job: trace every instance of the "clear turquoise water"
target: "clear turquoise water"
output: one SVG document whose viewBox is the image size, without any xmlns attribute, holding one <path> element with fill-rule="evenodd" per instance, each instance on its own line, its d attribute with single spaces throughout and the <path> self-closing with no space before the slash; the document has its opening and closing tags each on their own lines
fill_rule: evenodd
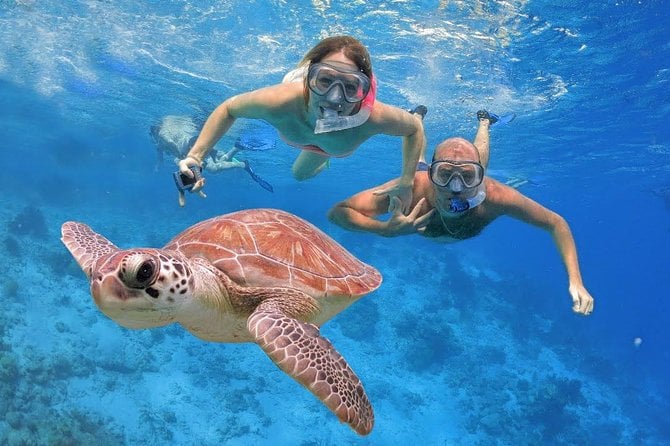
<svg viewBox="0 0 670 446">
<path fill-rule="evenodd" d="M 668 268 L 670 261 L 670 39 L 667 1 L 550 2 L 337 2 L 273 1 L 170 2 L 0 1 L 0 120 L 4 140 L 0 216 L 2 309 L 0 317 L 0 444 L 398 444 L 511 445 L 526 444 L 653 445 L 670 443 L 669 411 Z M 167 113 L 204 116 L 229 95 L 278 82 L 321 36 L 350 33 L 369 46 L 383 101 L 403 107 L 426 104 L 429 150 L 447 136 L 473 137 L 478 108 L 518 115 L 510 125 L 493 128 L 491 170 L 497 177 L 530 179 L 520 190 L 567 218 L 577 241 L 585 284 L 596 299 L 596 311 L 588 320 L 572 315 L 564 270 L 548 234 L 507 218 L 494 222 L 479 238 L 446 247 L 413 237 L 389 240 L 342 231 L 325 220 L 326 209 L 346 196 L 395 176 L 401 167 L 398 139 L 377 137 L 309 182 L 295 183 L 289 169 L 297 152 L 279 141 L 274 151 L 247 154 L 256 171 L 275 185 L 271 195 L 239 171 L 209 177 L 207 200 L 190 199 L 186 209 L 178 209 L 168 162 L 158 168 L 148 128 Z M 316 224 L 385 276 L 382 287 L 325 325 L 322 331 L 346 357 L 363 382 L 375 409 L 376 423 L 372 435 L 362 438 L 340 423 L 307 392 L 283 374 L 253 345 L 206 344 L 177 328 L 126 331 L 101 315 L 92 301 L 84 277 L 59 241 L 59 226 L 68 219 L 86 222 L 120 246 L 161 246 L 182 229 L 205 218 L 255 206 L 286 209 Z M 260 131 L 254 122 L 239 122 L 220 146 L 231 144 L 235 135 Z"/>
</svg>

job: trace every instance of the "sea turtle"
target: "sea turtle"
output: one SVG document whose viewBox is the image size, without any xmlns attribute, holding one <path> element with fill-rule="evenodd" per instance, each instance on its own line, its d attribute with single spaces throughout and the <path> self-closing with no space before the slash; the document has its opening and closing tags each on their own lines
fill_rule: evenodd
<svg viewBox="0 0 670 446">
<path fill-rule="evenodd" d="M 360 381 L 344 359 L 326 338 L 321 336 L 318 327 L 361 297 L 379 287 L 382 277 L 376 269 L 360 261 L 330 237 L 311 224 L 287 212 L 271 209 L 250 209 L 219 216 L 199 223 L 185 230 L 161 249 L 141 248 L 122 250 L 84 224 L 66 221 L 62 227 L 62 240 L 90 280 L 92 297 L 103 313 L 124 327 L 137 329 L 164 326 L 176 322 L 202 340 L 218 342 L 256 342 L 279 368 L 307 388 L 344 422 L 361 435 L 369 434 L 374 424 L 373 410 Z"/>
</svg>

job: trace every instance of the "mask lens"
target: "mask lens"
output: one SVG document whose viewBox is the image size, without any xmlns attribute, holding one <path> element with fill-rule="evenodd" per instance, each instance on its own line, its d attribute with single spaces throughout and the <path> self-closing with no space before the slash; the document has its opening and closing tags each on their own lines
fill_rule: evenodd
<svg viewBox="0 0 670 446">
<path fill-rule="evenodd" d="M 433 183 L 441 187 L 446 187 L 454 176 L 458 177 L 466 188 L 471 188 L 476 187 L 483 181 L 484 173 L 484 169 L 479 163 L 473 162 L 454 162 L 442 160 L 432 162 L 430 169 L 430 178 Z"/>
<path fill-rule="evenodd" d="M 477 169 L 476 170 L 477 165 L 473 164 L 465 164 L 460 166 L 461 167 L 460 172 L 463 182 L 467 187 L 473 187 L 479 177 Z"/>
<path fill-rule="evenodd" d="M 362 101 L 368 93 L 370 88 L 370 80 L 364 73 L 357 71 L 349 70 L 332 66 L 324 63 L 317 63 L 311 65 L 308 72 L 308 87 L 315 93 L 322 96 L 326 95 L 336 85 L 340 87 L 344 95 L 345 100 L 350 103 L 356 103 Z"/>
<path fill-rule="evenodd" d="M 438 163 L 433 165 L 435 167 L 431 169 L 431 178 L 436 185 L 443 187 L 447 185 L 454 174 L 455 173 L 454 166 L 447 163 Z"/>
<path fill-rule="evenodd" d="M 323 94 L 327 93 L 332 86 L 334 82 L 334 78 L 327 73 L 323 73 L 314 79 L 314 86 L 317 91 L 322 92 L 318 94 Z"/>
</svg>

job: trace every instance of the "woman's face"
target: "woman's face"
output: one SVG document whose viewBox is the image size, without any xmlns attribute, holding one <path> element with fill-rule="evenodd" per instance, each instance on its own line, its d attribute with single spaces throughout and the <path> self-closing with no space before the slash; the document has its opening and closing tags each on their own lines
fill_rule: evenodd
<svg viewBox="0 0 670 446">
<path fill-rule="evenodd" d="M 351 115 L 358 111 L 361 103 L 351 103 L 344 100 L 343 93 L 339 87 L 337 85 L 325 95 L 319 95 L 310 90 L 308 106 L 310 111 L 314 111 L 317 119 L 324 117 L 324 110 L 336 110 L 340 116 L 346 116 Z M 341 52 L 330 53 L 319 62 L 322 63 L 331 63 L 335 66 L 341 66 L 349 70 L 358 70 L 358 66 Z"/>
</svg>

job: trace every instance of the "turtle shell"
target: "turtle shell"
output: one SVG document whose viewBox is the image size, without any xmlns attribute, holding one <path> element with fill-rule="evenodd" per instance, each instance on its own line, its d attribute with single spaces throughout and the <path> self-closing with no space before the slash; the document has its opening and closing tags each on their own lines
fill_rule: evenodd
<svg viewBox="0 0 670 446">
<path fill-rule="evenodd" d="M 333 296 L 357 298 L 378 288 L 383 278 L 375 268 L 360 261 L 334 240 L 309 222 L 284 211 L 272 209 L 251 209 L 228 214 L 203 221 L 185 230 L 166 245 L 165 249 L 179 251 L 190 258 L 201 257 L 209 261 L 240 286 L 281 286 L 299 289 L 317 298 Z"/>
</svg>

